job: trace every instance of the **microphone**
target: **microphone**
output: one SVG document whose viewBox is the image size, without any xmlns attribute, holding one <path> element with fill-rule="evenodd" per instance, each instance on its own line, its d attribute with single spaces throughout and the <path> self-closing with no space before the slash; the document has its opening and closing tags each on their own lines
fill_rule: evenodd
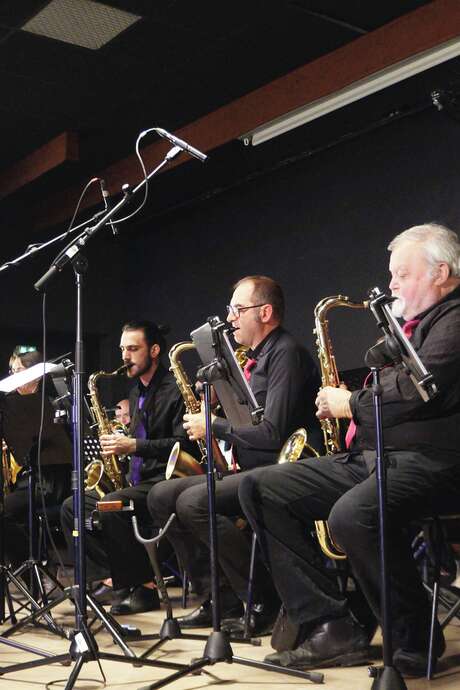
<svg viewBox="0 0 460 690">
<path fill-rule="evenodd" d="M 108 212 L 113 206 L 113 204 L 110 198 L 106 185 L 104 178 L 99 178 L 100 186 L 105 208 Z M 107 224 L 110 225 L 114 236 L 118 235 L 118 228 L 110 219 Z"/>
<path fill-rule="evenodd" d="M 171 134 L 167 131 L 161 128 L 153 128 L 160 136 L 168 140 L 173 144 L 198 159 L 202 162 L 206 161 L 208 156 L 194 147 L 190 145 L 184 141 Z"/>
</svg>

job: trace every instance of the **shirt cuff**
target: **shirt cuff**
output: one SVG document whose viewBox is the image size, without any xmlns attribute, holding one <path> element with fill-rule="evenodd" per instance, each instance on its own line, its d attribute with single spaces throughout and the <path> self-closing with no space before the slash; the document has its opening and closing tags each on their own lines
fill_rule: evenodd
<svg viewBox="0 0 460 690">
<path fill-rule="evenodd" d="M 232 427 L 230 423 L 227 419 L 216 417 L 212 424 L 212 432 L 215 437 L 224 440 L 233 441 L 231 436 L 232 432 Z"/>
</svg>

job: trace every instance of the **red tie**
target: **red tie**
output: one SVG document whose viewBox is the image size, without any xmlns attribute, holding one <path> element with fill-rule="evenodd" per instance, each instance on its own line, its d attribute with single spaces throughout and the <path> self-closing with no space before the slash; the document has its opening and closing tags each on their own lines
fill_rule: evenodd
<svg viewBox="0 0 460 690">
<path fill-rule="evenodd" d="M 413 320 L 406 321 L 403 326 L 402 329 L 405 334 L 410 340 L 416 327 L 419 323 L 421 319 L 411 319 Z M 347 450 L 350 446 L 356 433 L 356 426 L 355 421 L 351 420 L 347 430 L 345 440 Z M 366 385 L 369 375 L 368 375 L 365 380 L 363 387 Z"/>
<path fill-rule="evenodd" d="M 403 326 L 402 329 L 404 333 L 407 337 L 410 340 L 416 327 L 420 322 L 420 319 L 411 319 L 413 320 L 406 321 Z"/>
<path fill-rule="evenodd" d="M 248 382 L 249 380 L 250 382 L 252 369 L 255 367 L 257 360 L 249 357 L 246 363 L 243 368 L 243 372 L 245 377 Z"/>
</svg>

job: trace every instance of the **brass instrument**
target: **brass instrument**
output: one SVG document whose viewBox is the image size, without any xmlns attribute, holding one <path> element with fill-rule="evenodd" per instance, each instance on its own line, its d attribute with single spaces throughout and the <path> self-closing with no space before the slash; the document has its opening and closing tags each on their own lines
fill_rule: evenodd
<svg viewBox="0 0 460 690">
<path fill-rule="evenodd" d="M 112 455 L 91 461 L 85 468 L 86 475 L 85 484 L 85 490 L 89 491 L 94 489 L 102 499 L 107 493 L 119 490 L 127 485 L 124 473 L 120 468 L 118 455 Z M 124 365 L 110 373 L 103 371 L 96 372 L 90 375 L 88 382 L 91 403 L 90 410 L 94 423 L 97 427 L 99 437 L 104 434 L 123 433 L 128 434 L 125 426 L 116 420 L 109 420 L 106 410 L 100 403 L 97 386 L 98 378 L 118 376 L 127 370 L 128 365 Z"/>
<path fill-rule="evenodd" d="M 7 446 L 5 442 L 2 442 L 2 464 L 3 486 L 3 491 L 4 495 L 9 494 L 17 480 L 17 477 L 22 468 L 16 461 Z"/>
<path fill-rule="evenodd" d="M 243 369 L 245 365 L 247 362 L 248 358 L 247 354 L 249 349 L 247 346 L 241 345 L 234 350 L 234 353 L 238 363 L 242 369 Z"/>
<path fill-rule="evenodd" d="M 340 380 L 329 334 L 327 314 L 330 309 L 336 307 L 345 307 L 359 309 L 368 308 L 368 302 L 352 302 L 348 296 L 336 295 L 323 298 L 316 306 L 314 312 L 316 342 L 320 364 L 322 387 L 331 386 L 340 387 Z M 318 539 L 323 552 L 330 558 L 338 560 L 345 559 L 346 555 L 334 541 L 330 533 L 329 527 L 326 521 L 316 521 L 315 525 Z M 340 420 L 335 418 L 320 420 L 327 455 L 341 452 L 340 425 Z"/>
<path fill-rule="evenodd" d="M 200 413 L 202 403 L 196 398 L 186 372 L 180 361 L 180 356 L 186 351 L 195 349 L 194 343 L 185 340 L 174 345 L 169 352 L 170 368 L 184 401 L 187 413 L 192 414 Z M 180 442 L 176 442 L 169 456 L 165 473 L 166 481 L 174 476 L 180 477 L 203 474 L 205 473 L 204 465 L 207 455 L 206 444 L 204 438 L 197 441 L 201 455 L 201 460 L 197 461 L 193 456 L 180 448 Z M 228 465 L 216 441 L 213 437 L 213 457 L 216 468 L 220 472 L 228 472 Z"/>
<path fill-rule="evenodd" d="M 319 457 L 318 453 L 307 441 L 307 432 L 305 428 L 299 428 L 291 434 L 283 446 L 280 452 L 277 460 L 277 464 L 281 464 L 289 462 L 296 462 L 300 457 L 305 448 L 311 457 Z"/>
</svg>

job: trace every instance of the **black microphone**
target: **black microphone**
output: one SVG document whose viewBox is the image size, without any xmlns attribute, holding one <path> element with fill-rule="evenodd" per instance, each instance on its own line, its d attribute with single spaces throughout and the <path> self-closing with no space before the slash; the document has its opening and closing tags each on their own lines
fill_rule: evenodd
<svg viewBox="0 0 460 690">
<path fill-rule="evenodd" d="M 161 128 L 153 128 L 160 136 L 169 140 L 173 144 L 178 147 L 187 152 L 198 159 L 202 162 L 206 161 L 208 156 L 202 152 L 180 139 Z"/>
<path fill-rule="evenodd" d="M 113 206 L 113 204 L 110 198 L 106 185 L 104 178 L 99 178 L 100 186 L 105 208 L 108 212 Z M 118 235 L 118 228 L 110 219 L 107 224 L 110 225 L 114 236 Z"/>
</svg>

